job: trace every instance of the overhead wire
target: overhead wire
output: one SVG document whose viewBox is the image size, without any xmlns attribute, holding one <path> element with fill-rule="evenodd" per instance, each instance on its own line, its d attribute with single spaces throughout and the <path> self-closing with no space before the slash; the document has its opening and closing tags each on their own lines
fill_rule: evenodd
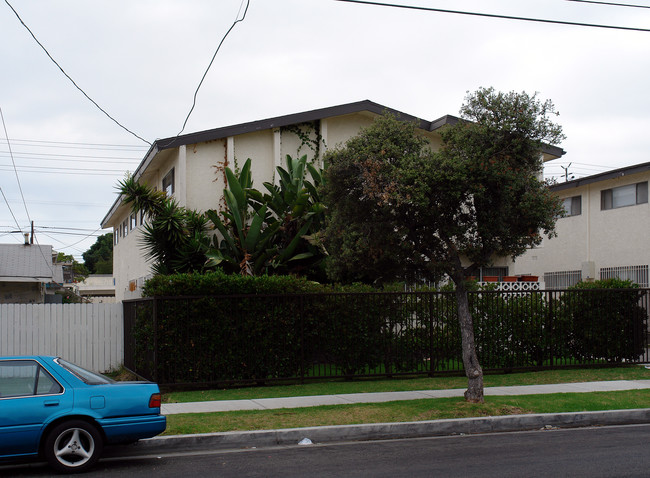
<svg viewBox="0 0 650 478">
<path fill-rule="evenodd" d="M 32 37 L 50 59 L 70 81 L 89 101 L 117 125 L 132 135 L 150 145 L 152 144 L 126 127 L 114 118 L 106 111 L 85 92 L 59 64 L 51 55 L 41 42 L 37 39 L 35 35 L 22 19 L 18 13 L 10 3 L 8 0 L 4 0 L 5 2 L 13 12 L 23 26 L 25 27 Z"/>
<path fill-rule="evenodd" d="M 227 31 L 223 36 L 217 47 L 194 93 L 192 105 L 184 121 L 181 129 L 176 136 L 177 138 L 183 132 L 192 113 L 196 105 L 198 93 L 224 41 L 237 24 L 244 21 L 250 4 L 250 0 L 246 0 L 246 6 L 244 10 L 243 16 L 239 19 L 244 0 L 242 0 L 237 16 L 235 20 Z"/>
<path fill-rule="evenodd" d="M 0 117 L 2 121 L 4 132 L 12 162 L 18 186 L 21 196 L 27 217 L 31 223 L 31 219 L 28 211 L 27 206 L 18 174 L 16 167 L 15 160 L 14 161 L 11 145 L 8 138 L 9 138 L 3 113 L 2 114 L 2 109 L 0 106 Z"/>
<path fill-rule="evenodd" d="M 0 186 L 0 192 L 1 192 L 7 206 L 13 218 L 18 229 L 21 229 L 18 221 L 4 193 L 4 192 Z"/>
<path fill-rule="evenodd" d="M 135 148 L 139 150 L 146 149 L 148 146 L 140 145 L 126 145 L 122 144 L 102 143 L 69 142 L 59 141 L 42 140 L 22 139 L 18 139 L 13 138 L 9 139 L 15 144 L 23 142 L 30 143 L 41 143 L 59 145 L 74 145 L 69 147 L 81 146 L 104 146 L 108 148 L 96 148 L 99 149 L 104 149 L 117 147 L 122 148 Z M 78 149 L 96 149 L 94 148 L 86 148 L 82 147 Z M 60 147 L 68 147 L 70 146 L 57 146 Z"/>
<path fill-rule="evenodd" d="M 634 4 L 627 4 L 614 2 L 610 2 L 591 0 L 565 0 L 567 1 L 579 3 L 595 4 L 602 5 L 611 6 L 628 7 L 633 8 L 650 9 L 650 6 Z"/>
<path fill-rule="evenodd" d="M 595 24 L 557 20 L 553 20 L 537 18 L 485 13 L 444 9 L 411 5 L 378 2 L 365 0 L 333 0 L 335 1 L 354 4 L 378 6 L 396 8 L 454 14 L 511 20 L 563 25 L 620 30 L 646 32 L 650 32 L 649 28 L 629 27 L 600 24 Z"/>
</svg>

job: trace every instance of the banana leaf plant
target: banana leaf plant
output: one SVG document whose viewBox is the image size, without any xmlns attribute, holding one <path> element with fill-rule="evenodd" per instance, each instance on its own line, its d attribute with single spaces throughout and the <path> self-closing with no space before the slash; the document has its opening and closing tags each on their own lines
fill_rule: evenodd
<svg viewBox="0 0 650 478">
<path fill-rule="evenodd" d="M 227 209 L 220 213 L 214 210 L 207 211 L 206 215 L 219 233 L 214 242 L 214 250 L 208 253 L 209 265 L 222 267 L 227 270 L 247 275 L 291 273 L 300 273 L 322 260 L 323 255 L 318 246 L 314 245 L 313 235 L 323 224 L 324 208 L 318 197 L 317 187 L 322 181 L 322 174 L 308 162 L 305 155 L 297 161 L 287 155 L 287 170 L 278 166 L 279 184 L 263 183 L 269 194 L 263 194 L 254 188 L 251 176 L 251 160 L 247 160 L 238 175 L 226 167 L 227 188 L 223 191 Z M 305 179 L 305 170 L 310 172 L 313 182 Z"/>
<path fill-rule="evenodd" d="M 263 197 L 263 202 L 273 211 L 275 219 L 280 223 L 276 240 L 277 254 L 271 265 L 280 272 L 295 273 L 316 267 L 324 259 L 324 253 L 316 239 L 316 234 L 324 227 L 325 209 L 317 190 L 323 181 L 322 173 L 312 163 L 308 162 L 307 154 L 296 160 L 287 154 L 286 159 L 286 168 L 276 167 L 279 180 L 277 185 L 266 181 L 264 185 L 268 192 Z M 311 179 L 306 177 L 308 171 Z"/>
<path fill-rule="evenodd" d="M 213 249 L 207 254 L 209 266 L 219 266 L 231 272 L 238 272 L 244 275 L 260 275 L 264 272 L 273 254 L 273 249 L 271 242 L 278 227 L 271 219 L 267 206 L 254 201 L 253 197 L 259 198 L 259 192 L 254 190 L 251 175 L 251 160 L 247 159 L 238 176 L 230 168 L 226 168 L 227 187 L 224 191 L 226 210 L 221 212 L 211 209 L 205 213 L 219 234 L 213 238 Z"/>
</svg>

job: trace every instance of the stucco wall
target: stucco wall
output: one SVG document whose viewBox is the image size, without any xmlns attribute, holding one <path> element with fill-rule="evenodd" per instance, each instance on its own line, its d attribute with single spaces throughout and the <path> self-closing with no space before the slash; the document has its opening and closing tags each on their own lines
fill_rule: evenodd
<svg viewBox="0 0 650 478">
<path fill-rule="evenodd" d="M 558 195 L 563 199 L 580 195 L 582 199 L 582 211 L 580 215 L 567 217 L 558 219 L 556 227 L 558 237 L 551 239 L 545 239 L 540 247 L 532 249 L 515 261 L 515 273 L 531 273 L 541 276 L 546 272 L 582 270 L 583 263 L 592 262 L 597 280 L 600 268 L 645 265 L 650 265 L 650 248 L 647 241 L 650 236 L 650 204 L 646 203 L 601 211 L 601 190 L 650 180 L 650 173 L 646 172 L 589 184 L 576 188 L 559 191 Z"/>
</svg>

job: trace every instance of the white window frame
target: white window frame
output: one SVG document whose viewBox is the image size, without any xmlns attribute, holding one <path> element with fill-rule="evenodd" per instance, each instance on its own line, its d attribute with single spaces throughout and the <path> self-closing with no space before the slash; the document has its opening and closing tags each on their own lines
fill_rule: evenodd
<svg viewBox="0 0 650 478">
<path fill-rule="evenodd" d="M 169 196 L 173 195 L 175 191 L 175 168 L 171 168 L 167 174 L 163 177 L 162 182 L 162 190 Z"/>
</svg>

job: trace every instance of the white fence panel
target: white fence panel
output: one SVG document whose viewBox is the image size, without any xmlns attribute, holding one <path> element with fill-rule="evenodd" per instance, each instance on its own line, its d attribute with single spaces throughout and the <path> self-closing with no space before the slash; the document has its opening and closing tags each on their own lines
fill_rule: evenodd
<svg viewBox="0 0 650 478">
<path fill-rule="evenodd" d="M 121 303 L 97 303 L 95 304 L 0 304 L 0 356 L 11 355 L 55 355 L 97 372 L 103 372 L 118 368 L 123 362 L 123 311 Z"/>
</svg>

